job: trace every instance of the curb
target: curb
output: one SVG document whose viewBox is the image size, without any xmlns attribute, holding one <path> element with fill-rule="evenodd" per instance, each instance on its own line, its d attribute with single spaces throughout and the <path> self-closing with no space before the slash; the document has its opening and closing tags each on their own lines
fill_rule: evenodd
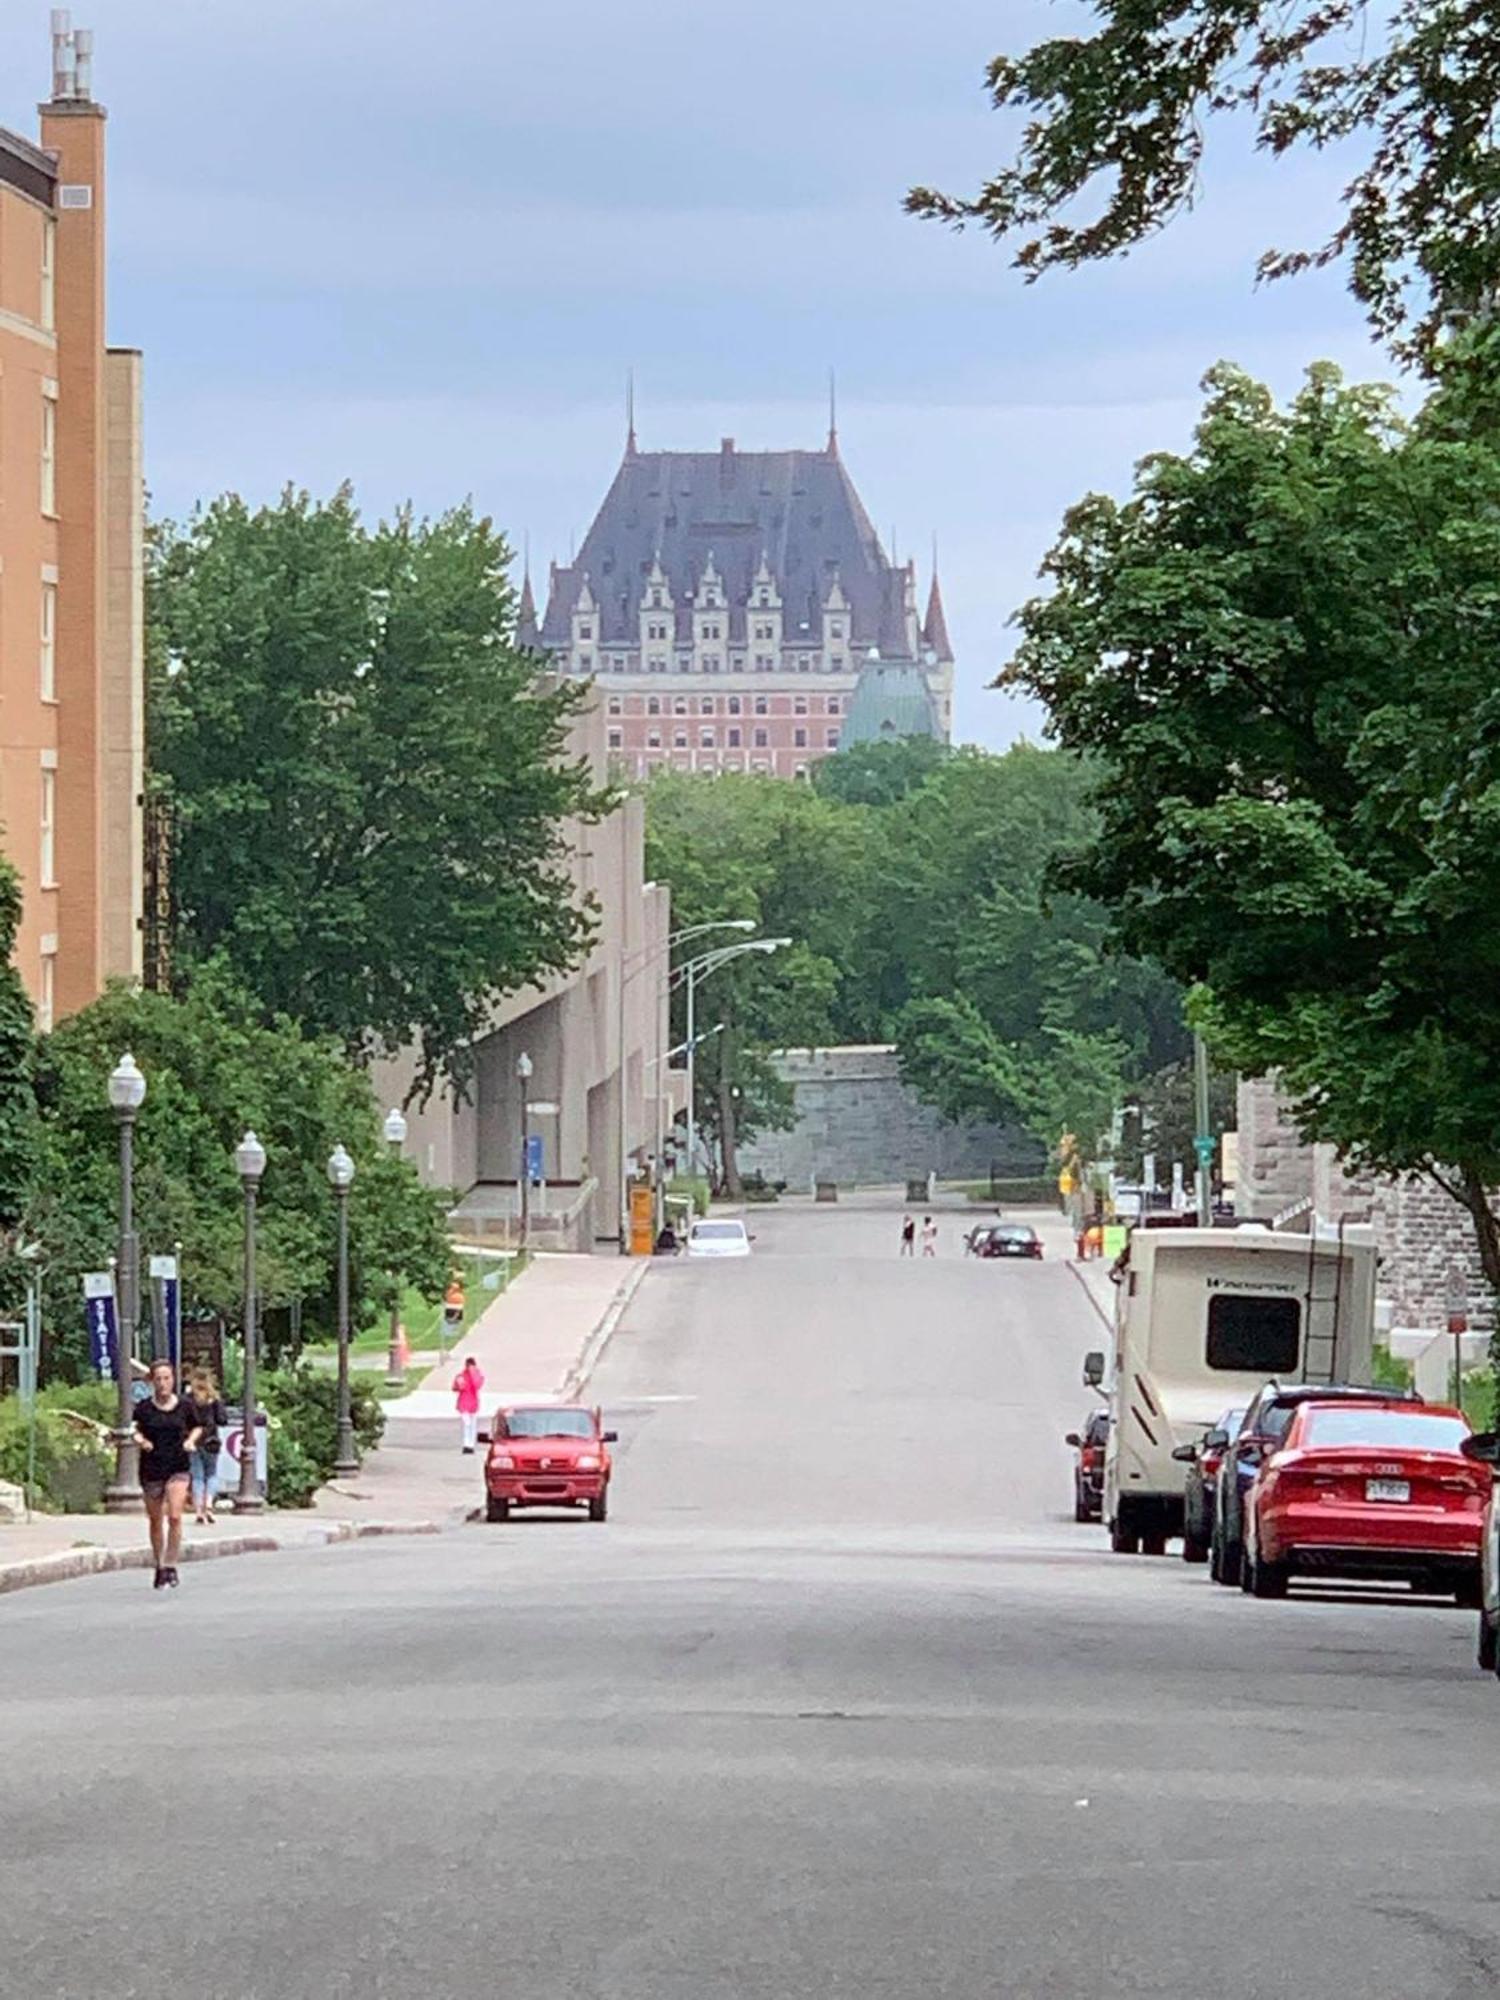
<svg viewBox="0 0 1500 2000">
<path fill-rule="evenodd" d="M 1100 1302 L 1088 1280 L 1083 1274 L 1075 1260 L 1069 1258 L 1066 1262 L 1066 1268 L 1072 1273 L 1082 1289 L 1088 1301 L 1109 1333 L 1113 1336 L 1114 1330 L 1113 1321 Z"/>
<path fill-rule="evenodd" d="M 181 1562 L 186 1564 L 260 1553 L 275 1553 L 301 1548 L 314 1548 L 375 1537 L 441 1533 L 441 1524 L 433 1521 L 404 1523 L 339 1521 L 300 1529 L 291 1537 L 263 1534 L 228 1537 L 216 1542 L 189 1544 L 181 1551 Z M 68 1581 L 84 1576 L 152 1567 L 151 1551 L 141 1548 L 113 1549 L 91 1545 L 0 1567 L 0 1595 L 46 1584 Z"/>
<path fill-rule="evenodd" d="M 643 1283 L 650 1264 L 649 1258 L 640 1258 L 625 1276 L 561 1386 L 558 1400 L 570 1402 L 581 1397 L 621 1319 Z"/>
</svg>

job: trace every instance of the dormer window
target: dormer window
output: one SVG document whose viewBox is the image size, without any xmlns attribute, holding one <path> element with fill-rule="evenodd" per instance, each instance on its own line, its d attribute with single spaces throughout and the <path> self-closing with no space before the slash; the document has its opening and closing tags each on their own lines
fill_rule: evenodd
<svg viewBox="0 0 1500 2000">
<path fill-rule="evenodd" d="M 591 623 L 581 623 L 578 628 L 577 636 L 580 641 L 591 641 L 593 637 L 593 627 Z"/>
</svg>

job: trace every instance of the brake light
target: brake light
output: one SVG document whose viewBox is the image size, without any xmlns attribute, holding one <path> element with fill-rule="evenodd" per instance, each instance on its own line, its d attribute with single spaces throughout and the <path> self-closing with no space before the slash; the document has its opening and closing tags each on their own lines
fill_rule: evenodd
<svg viewBox="0 0 1500 2000">
<path fill-rule="evenodd" d="M 1461 1475 L 1440 1477 L 1436 1482 L 1440 1489 L 1470 1495 L 1478 1494 L 1484 1489 L 1472 1478 Z"/>
</svg>

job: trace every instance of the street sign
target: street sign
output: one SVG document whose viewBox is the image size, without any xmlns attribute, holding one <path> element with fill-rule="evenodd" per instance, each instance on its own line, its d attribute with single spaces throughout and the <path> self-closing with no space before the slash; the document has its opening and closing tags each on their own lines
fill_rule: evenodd
<svg viewBox="0 0 1500 2000">
<path fill-rule="evenodd" d="M 84 1274 L 83 1283 L 92 1362 L 100 1379 L 117 1379 L 119 1346 L 117 1312 L 112 1272 Z"/>
<path fill-rule="evenodd" d="M 551 1101 L 531 1100 L 528 1104 L 529 1114 L 539 1116 L 552 1116 L 559 1115 L 561 1106 L 557 1102 Z"/>
</svg>

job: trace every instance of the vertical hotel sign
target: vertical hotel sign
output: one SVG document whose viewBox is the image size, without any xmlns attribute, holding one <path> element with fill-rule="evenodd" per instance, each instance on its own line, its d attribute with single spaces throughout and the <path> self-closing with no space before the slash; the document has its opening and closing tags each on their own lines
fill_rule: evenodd
<svg viewBox="0 0 1500 2000">
<path fill-rule="evenodd" d="M 104 1379 L 117 1378 L 119 1347 L 117 1308 L 112 1272 L 84 1274 L 83 1285 L 92 1363 L 97 1374 Z"/>
</svg>

